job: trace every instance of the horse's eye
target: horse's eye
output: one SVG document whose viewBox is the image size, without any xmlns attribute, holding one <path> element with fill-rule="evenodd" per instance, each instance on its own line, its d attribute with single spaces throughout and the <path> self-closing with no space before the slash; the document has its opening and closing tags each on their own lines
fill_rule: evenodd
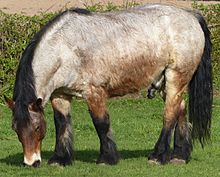
<svg viewBox="0 0 220 177">
<path fill-rule="evenodd" d="M 40 128 L 38 125 L 35 129 L 36 133 L 37 132 L 41 129 Z"/>
</svg>

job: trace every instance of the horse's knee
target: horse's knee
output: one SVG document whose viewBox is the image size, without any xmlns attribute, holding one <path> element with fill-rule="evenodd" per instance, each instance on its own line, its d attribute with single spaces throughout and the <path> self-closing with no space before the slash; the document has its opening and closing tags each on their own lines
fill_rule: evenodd
<svg viewBox="0 0 220 177">
<path fill-rule="evenodd" d="M 186 101 L 182 100 L 179 107 L 178 116 L 178 124 L 180 131 L 185 131 L 186 123 L 187 125 L 186 112 L 186 107 L 185 102 Z"/>
<path fill-rule="evenodd" d="M 105 90 L 103 88 L 99 87 L 98 88 L 93 86 L 91 86 L 88 90 L 86 95 L 86 99 L 90 113 L 92 113 L 93 117 L 93 118 L 100 119 L 104 118 L 106 114 L 107 110 L 106 109 L 106 102 L 107 94 Z"/>
<path fill-rule="evenodd" d="M 54 110 L 56 110 L 65 116 L 68 116 L 70 112 L 71 106 L 70 107 L 71 101 L 71 97 L 52 97 L 51 100 L 52 106 Z"/>
<path fill-rule="evenodd" d="M 188 123 L 186 116 L 186 112 L 187 114 L 185 102 L 186 101 L 182 100 L 179 107 L 177 121 L 178 119 L 177 124 L 175 128 L 175 136 L 177 137 L 175 137 L 178 141 L 178 138 L 188 142 L 191 143 L 191 134 L 190 136 L 191 130 L 191 125 L 192 124 Z"/>
<path fill-rule="evenodd" d="M 179 121 L 184 121 L 184 119 L 186 112 L 185 107 L 185 103 L 182 97 L 184 91 L 184 87 L 181 87 L 179 88 L 173 84 L 171 84 L 167 86 L 166 91 L 165 105 L 164 116 L 164 126 L 166 127 L 170 127 L 174 128 L 174 127 L 178 120 Z"/>
</svg>

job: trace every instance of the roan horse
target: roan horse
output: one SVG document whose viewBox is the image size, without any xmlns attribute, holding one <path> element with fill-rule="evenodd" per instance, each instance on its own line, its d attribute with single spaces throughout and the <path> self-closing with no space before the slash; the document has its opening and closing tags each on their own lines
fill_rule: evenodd
<svg viewBox="0 0 220 177">
<path fill-rule="evenodd" d="M 56 132 L 56 144 L 54 153 L 47 163 L 52 164 L 68 165 L 72 163 L 73 155 L 70 109 L 72 96 L 81 96 L 86 100 L 91 117 L 100 141 L 100 154 L 96 163 L 115 164 L 119 161 L 119 154 L 115 143 L 111 135 L 109 115 L 106 106 L 106 99 L 115 96 L 120 96 L 138 91 L 149 86 L 163 74 L 164 87 L 162 90 L 165 103 L 163 122 L 161 133 L 152 153 L 149 157 L 149 162 L 163 164 L 170 162 L 188 162 L 192 149 L 192 138 L 197 138 L 203 146 L 210 137 L 212 95 L 211 50 L 210 34 L 204 19 L 198 12 L 180 9 L 172 6 L 154 4 L 137 7 L 127 10 L 108 13 L 94 13 L 81 9 L 68 10 L 58 15 L 44 26 L 33 38 L 23 53 L 16 75 L 16 79 L 14 88 L 13 99 L 5 98 L 8 105 L 13 113 L 12 127 L 17 134 L 23 148 L 24 158 L 24 164 L 31 166 L 38 167 L 41 161 L 41 144 L 46 132 L 43 107 L 50 99 L 53 107 Z M 186 119 L 186 106 L 182 96 L 187 89 L 189 94 L 189 120 L 193 126 L 191 135 L 191 126 Z M 171 154 L 170 142 L 174 130 L 174 148 Z"/>
</svg>

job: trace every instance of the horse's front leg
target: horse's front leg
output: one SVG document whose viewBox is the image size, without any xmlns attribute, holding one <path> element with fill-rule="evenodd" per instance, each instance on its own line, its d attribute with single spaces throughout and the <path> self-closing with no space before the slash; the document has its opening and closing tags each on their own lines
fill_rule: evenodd
<svg viewBox="0 0 220 177">
<path fill-rule="evenodd" d="M 99 156 L 97 160 L 97 164 L 103 164 L 101 163 L 113 165 L 117 163 L 119 160 L 119 154 L 115 143 L 113 140 L 111 131 L 110 126 L 110 121 L 109 116 L 107 112 L 105 102 L 106 102 L 106 98 L 107 96 L 105 91 L 101 88 L 91 87 L 89 92 L 87 96 L 87 101 L 91 117 L 96 130 L 100 141 L 100 152 Z"/>
<path fill-rule="evenodd" d="M 187 84 L 184 80 L 184 76 L 182 80 L 181 78 L 181 74 L 180 76 L 179 73 L 172 70 L 168 70 L 166 73 L 166 79 L 165 92 L 166 92 L 164 115 L 163 127 L 159 138 L 156 144 L 155 145 L 153 153 L 149 155 L 149 162 L 152 163 L 161 164 L 165 164 L 170 161 L 171 157 L 170 147 L 170 143 L 172 135 L 173 130 L 177 123 L 179 115 L 181 114 L 181 104 L 183 100 L 182 95 Z"/>
<path fill-rule="evenodd" d="M 56 141 L 55 150 L 53 156 L 49 159 L 48 163 L 51 164 L 58 164 L 64 166 L 72 164 L 73 153 L 72 142 L 72 131 L 71 122 L 70 109 L 71 97 L 66 96 L 62 96 L 56 97 L 55 96 L 51 98 L 52 105 L 54 112 L 54 120 L 56 131 Z"/>
</svg>

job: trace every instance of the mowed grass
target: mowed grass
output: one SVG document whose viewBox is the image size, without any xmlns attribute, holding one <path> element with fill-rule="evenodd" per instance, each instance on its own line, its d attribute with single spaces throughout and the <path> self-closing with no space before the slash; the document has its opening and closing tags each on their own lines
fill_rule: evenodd
<svg viewBox="0 0 220 177">
<path fill-rule="evenodd" d="M 131 177 L 155 176 L 155 177 L 170 176 L 186 177 L 187 176 L 220 176 L 220 98 L 215 98 L 213 106 L 212 139 L 212 144 L 202 149 L 198 143 L 194 147 L 191 160 L 187 165 L 175 165 L 171 164 L 160 166 L 147 164 L 147 157 L 152 150 L 158 138 L 162 125 L 163 102 L 159 97 L 152 100 L 148 100 L 144 98 L 138 99 L 122 98 L 120 99 L 113 99 L 108 101 L 108 107 L 112 123 L 112 127 L 114 131 L 114 136 L 118 146 L 121 155 L 121 159 L 118 165 L 112 166 L 106 166 L 96 165 L 95 162 L 99 152 L 99 141 L 88 112 L 85 102 L 81 100 L 74 99 L 72 106 L 72 118 L 74 134 L 75 161 L 73 165 L 64 168 L 56 166 L 50 166 L 46 164 L 53 152 L 55 143 L 55 130 L 53 120 L 53 113 L 49 103 L 46 107 L 45 113 L 47 124 L 47 133 L 43 142 L 42 153 L 42 163 L 40 168 L 22 167 L 23 160 L 22 147 L 17 138 L 17 135 L 11 130 L 11 111 L 5 106 L 0 104 L 0 176 L 51 176 L 79 177 L 83 176 L 88 177 L 110 176 L 114 177 L 119 176 Z"/>
</svg>

